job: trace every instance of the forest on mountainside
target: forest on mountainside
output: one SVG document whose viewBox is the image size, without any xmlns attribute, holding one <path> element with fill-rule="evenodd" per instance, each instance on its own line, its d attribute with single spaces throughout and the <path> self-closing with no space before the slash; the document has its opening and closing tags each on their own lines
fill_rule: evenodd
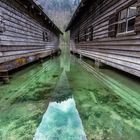
<svg viewBox="0 0 140 140">
<path fill-rule="evenodd" d="M 39 3 L 42 7 L 44 11 L 54 22 L 61 30 L 65 30 L 65 29 L 73 14 L 75 10 L 79 4 L 81 0 L 35 0 L 39 2 Z"/>
</svg>

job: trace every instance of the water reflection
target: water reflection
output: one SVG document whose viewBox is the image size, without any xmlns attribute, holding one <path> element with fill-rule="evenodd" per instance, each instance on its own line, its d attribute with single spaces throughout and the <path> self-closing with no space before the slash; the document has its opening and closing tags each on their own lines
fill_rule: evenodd
<svg viewBox="0 0 140 140">
<path fill-rule="evenodd" d="M 71 91 L 69 83 L 67 77 L 65 70 L 62 71 L 64 72 L 62 72 L 59 80 L 57 85 L 56 86 L 56 87 L 53 93 L 52 92 L 52 96 L 51 101 L 58 102 L 58 103 L 66 100 L 70 98 L 72 98 L 72 91 Z"/>
<path fill-rule="evenodd" d="M 56 86 L 56 88 L 52 94 L 52 98 L 51 102 L 50 102 L 47 110 L 43 117 L 42 121 L 37 129 L 34 139 L 35 140 L 86 140 L 86 136 L 83 128 L 82 123 L 77 110 L 76 107 L 75 102 L 72 96 L 72 92 L 70 88 L 66 73 L 64 69 Z"/>
<path fill-rule="evenodd" d="M 76 109 L 74 100 L 73 99 L 69 99 L 66 101 L 64 101 L 60 103 L 54 102 L 52 102 L 50 103 L 46 113 L 45 114 L 40 125 L 37 130 L 34 140 L 86 140 L 85 134 L 83 128 L 78 112 Z"/>
<path fill-rule="evenodd" d="M 97 69 L 91 73 L 94 75 L 91 75 L 81 68 L 81 66 L 76 63 L 72 63 L 71 66 L 71 71 L 67 74 L 70 84 L 70 85 L 73 90 L 73 96 L 84 127 L 85 132 L 88 140 L 140 140 L 140 121 L 139 102 L 140 96 L 139 92 L 134 92 L 133 90 L 129 90 L 131 87 L 121 83 L 119 79 L 117 80 L 114 79 L 113 76 L 109 76 L 101 74 L 98 69 Z M 132 84 L 136 85 L 136 82 Z"/>
</svg>

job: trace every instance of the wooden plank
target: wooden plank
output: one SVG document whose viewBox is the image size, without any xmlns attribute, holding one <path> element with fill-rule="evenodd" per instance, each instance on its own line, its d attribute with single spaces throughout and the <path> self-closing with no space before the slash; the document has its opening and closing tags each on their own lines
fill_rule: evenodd
<svg viewBox="0 0 140 140">
<path fill-rule="evenodd" d="M 29 5 L 25 2 L 23 6 L 23 1 L 18 2 L 15 0 L 8 0 L 10 1 L 5 0 L 1 0 L 0 3 L 0 21 L 2 18 L 4 25 L 5 31 L 2 32 L 0 36 L 0 61 L 1 65 L 3 63 L 10 62 L 17 59 L 24 57 L 27 57 L 41 54 L 46 51 L 47 52 L 48 52 L 53 49 L 57 49 L 59 41 L 59 34 L 60 34 L 57 29 L 54 29 L 51 24 L 47 24 L 45 23 L 49 22 L 44 20 L 45 16 L 40 16 L 36 14 L 35 15 L 28 10 L 25 6 Z M 43 35 L 44 31 L 48 36 L 48 40 L 44 42 Z"/>
<path fill-rule="evenodd" d="M 139 8 L 140 4 L 139 3 L 140 1 L 134 0 L 101 0 L 99 5 L 99 0 L 95 0 L 97 1 L 92 1 L 92 4 L 88 5 L 87 3 L 88 9 L 86 6 L 84 12 L 78 13 L 80 15 L 73 19 L 74 22 L 71 25 L 70 29 L 71 43 L 71 50 L 77 53 L 84 55 L 93 59 L 96 59 L 103 62 L 104 63 L 120 69 L 135 75 L 140 76 L 140 35 L 139 30 L 140 32 L 139 24 L 140 26 Z M 138 2 L 138 15 L 136 19 L 136 24 L 135 26 L 136 32 L 126 33 L 119 35 L 115 33 L 114 35 L 114 31 L 116 32 L 117 21 L 112 23 L 109 22 L 109 17 L 112 18 L 114 13 L 118 13 L 121 10 L 135 3 Z M 87 39 L 89 35 L 90 34 L 88 29 L 91 25 L 93 28 L 93 39 L 92 41 L 88 39 L 84 40 L 85 36 Z M 77 32 L 79 32 L 79 42 L 75 42 L 75 38 L 77 38 Z M 108 33 L 111 33 L 111 37 L 110 34 L 108 38 Z M 112 35 L 113 32 L 113 37 Z"/>
</svg>

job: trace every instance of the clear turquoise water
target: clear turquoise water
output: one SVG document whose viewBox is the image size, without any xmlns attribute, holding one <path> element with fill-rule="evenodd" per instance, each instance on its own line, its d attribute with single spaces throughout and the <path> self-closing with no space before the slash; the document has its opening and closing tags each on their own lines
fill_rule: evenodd
<svg viewBox="0 0 140 140">
<path fill-rule="evenodd" d="M 76 108 L 74 99 L 69 99 L 66 101 L 64 101 L 60 103 L 54 102 L 50 103 L 46 113 L 44 115 L 41 123 L 37 129 L 34 139 L 35 140 L 73 140 L 86 140 L 85 132 L 84 131 L 81 120 L 79 116 L 78 112 Z"/>
<path fill-rule="evenodd" d="M 52 60 L 48 60 L 42 64 L 35 64 L 13 75 L 10 85 L 0 85 L 0 140 L 32 140 L 30 139 L 39 140 L 139 140 L 140 138 L 140 82 L 125 75 L 123 75 L 111 69 L 96 69 L 96 72 L 90 73 L 86 70 L 77 62 L 77 58 L 69 55 L 69 50 L 64 46 L 61 57 Z M 105 80 L 100 80 L 101 75 Z M 95 76 L 97 72 L 99 76 Z"/>
<path fill-rule="evenodd" d="M 82 125 L 82 122 L 78 113 L 78 111 L 76 108 L 75 102 L 72 96 L 72 92 L 70 89 L 69 83 L 65 71 L 63 71 L 61 75 L 55 90 L 53 94 L 54 96 L 54 102 L 50 102 L 47 110 L 43 117 L 42 121 L 38 128 L 37 129 L 34 139 L 35 140 L 78 140 L 83 139 L 81 140 L 86 140 L 86 136 Z"/>
</svg>

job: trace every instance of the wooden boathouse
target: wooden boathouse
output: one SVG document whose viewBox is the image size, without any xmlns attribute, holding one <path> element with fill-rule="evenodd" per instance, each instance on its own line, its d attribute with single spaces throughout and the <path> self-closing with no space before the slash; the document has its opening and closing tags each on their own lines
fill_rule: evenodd
<svg viewBox="0 0 140 140">
<path fill-rule="evenodd" d="M 12 70 L 19 67 L 37 60 L 44 57 L 51 55 L 59 50 L 58 46 L 59 44 L 59 38 L 62 33 L 58 28 L 49 18 L 45 13 L 42 8 L 36 0 L 0 0 L 0 77 L 3 78 L 7 78 L 7 75 L 8 71 Z"/>
<path fill-rule="evenodd" d="M 140 77 L 140 0 L 82 0 L 79 6 L 75 12 L 66 30 L 66 31 L 70 30 L 70 36 L 71 40 L 70 42 L 71 52 L 76 53 L 94 60 L 97 66 L 102 66 L 100 65 L 106 64 L 113 67 L 131 74 Z"/>
</svg>

